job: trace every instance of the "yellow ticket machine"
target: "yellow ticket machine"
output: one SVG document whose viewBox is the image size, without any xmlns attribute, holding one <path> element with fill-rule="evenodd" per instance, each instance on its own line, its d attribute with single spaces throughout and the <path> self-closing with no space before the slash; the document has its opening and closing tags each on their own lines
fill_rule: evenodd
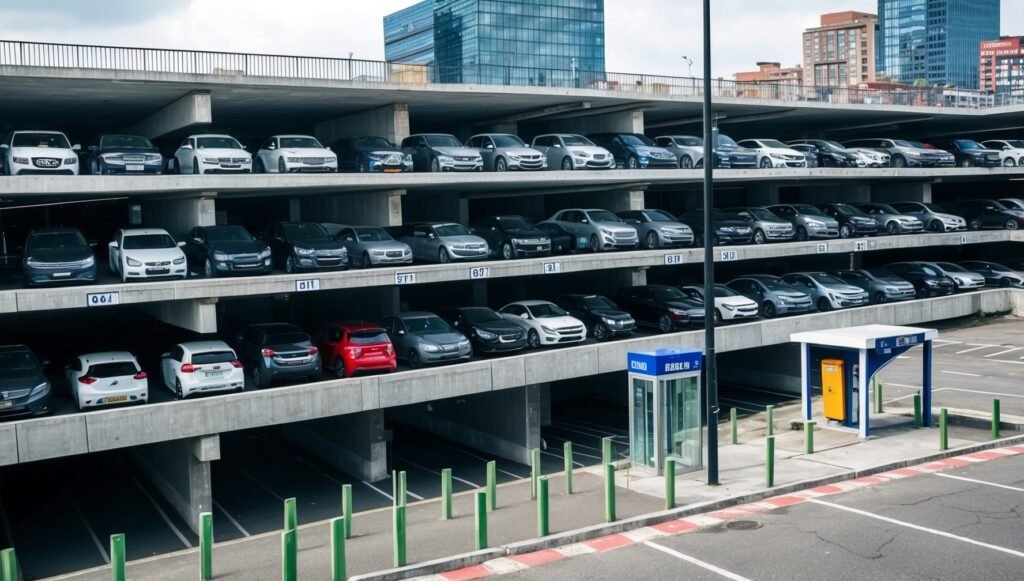
<svg viewBox="0 0 1024 581">
<path fill-rule="evenodd" d="M 821 364 L 821 373 L 824 413 L 824 416 L 828 419 L 842 422 L 846 422 L 846 396 L 847 392 L 846 383 L 845 362 L 840 359 L 822 359 Z"/>
</svg>

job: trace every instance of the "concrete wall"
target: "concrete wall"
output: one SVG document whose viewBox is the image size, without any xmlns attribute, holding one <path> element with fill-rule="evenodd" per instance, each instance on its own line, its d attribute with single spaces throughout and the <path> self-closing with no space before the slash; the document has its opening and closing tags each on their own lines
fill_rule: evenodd
<svg viewBox="0 0 1024 581">
<path fill-rule="evenodd" d="M 860 203 L 867 203 L 871 201 L 872 189 L 870 185 L 837 185 L 835 186 L 824 186 L 804 187 L 800 188 L 800 198 L 803 202 L 812 204 L 833 202 Z"/>
<path fill-rule="evenodd" d="M 201 334 L 216 333 L 218 328 L 217 324 L 216 307 L 218 298 L 185 300 L 159 302 L 142 305 L 142 309 L 162 322 Z"/>
<path fill-rule="evenodd" d="M 143 202 L 143 222 L 146 227 L 162 228 L 168 231 L 179 242 L 183 240 L 186 233 L 194 227 L 216 225 L 216 194 L 211 192 L 194 197 L 179 199 L 147 200 Z"/>
<path fill-rule="evenodd" d="M 402 140 L 410 135 L 409 113 L 407 104 L 402 103 L 393 104 L 319 123 L 315 127 L 314 133 L 319 140 L 328 147 L 338 139 L 344 137 L 369 136 L 380 136 L 400 146 Z"/>
<path fill-rule="evenodd" d="M 551 132 L 574 133 L 580 134 L 603 133 L 637 133 L 641 134 L 645 133 L 644 115 L 643 111 L 622 111 L 611 113 L 603 113 L 598 112 L 581 114 L 571 117 L 544 121 L 536 123 L 535 134 Z"/>
<path fill-rule="evenodd" d="M 198 533 L 198 521 L 200 512 L 213 512 L 211 473 L 211 461 L 220 459 L 219 435 L 171 441 L 142 447 L 132 450 L 133 459 L 156 488 L 194 532 Z"/>
<path fill-rule="evenodd" d="M 728 352 L 719 354 L 719 378 L 721 382 L 749 386 L 754 386 L 767 390 L 799 396 L 801 392 L 800 378 L 801 378 L 799 344 L 787 343 L 753 350 Z"/>
<path fill-rule="evenodd" d="M 381 409 L 339 417 L 286 425 L 282 427 L 282 435 L 291 443 L 324 462 L 359 479 L 374 482 L 387 478 L 387 444 L 384 427 L 384 415 Z"/>
<path fill-rule="evenodd" d="M 212 123 L 212 102 L 210 92 L 197 91 L 188 94 L 174 101 L 135 125 L 126 128 L 124 132 L 141 134 L 153 139 L 158 138 L 178 130 L 197 125 Z"/>
<path fill-rule="evenodd" d="M 388 191 L 305 197 L 297 200 L 302 219 L 353 225 L 396 226 L 402 225 L 402 210 L 403 198 L 406 193 L 403 189 Z"/>
<path fill-rule="evenodd" d="M 888 203 L 902 201 L 912 201 L 928 203 L 932 203 L 932 183 L 876 184 L 870 185 L 873 202 Z"/>
</svg>

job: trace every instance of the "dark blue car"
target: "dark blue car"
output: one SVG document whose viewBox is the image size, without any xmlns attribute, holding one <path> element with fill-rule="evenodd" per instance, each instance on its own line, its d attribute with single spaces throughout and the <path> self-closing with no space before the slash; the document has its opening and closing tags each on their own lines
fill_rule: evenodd
<svg viewBox="0 0 1024 581">
<path fill-rule="evenodd" d="M 44 374 L 43 366 L 28 347 L 22 345 L 0 346 L 0 420 L 24 416 L 42 415 L 51 412 L 51 386 Z"/>
<path fill-rule="evenodd" d="M 159 150 L 145 136 L 125 134 L 108 134 L 99 136 L 95 144 L 88 147 L 87 154 L 87 165 L 90 175 L 139 174 L 157 175 L 163 173 L 163 157 Z"/>
<path fill-rule="evenodd" d="M 90 245 L 78 230 L 72 228 L 36 229 L 28 235 L 23 255 L 22 267 L 27 287 L 65 283 L 93 283 L 96 279 L 96 267 L 94 253 Z"/>
</svg>

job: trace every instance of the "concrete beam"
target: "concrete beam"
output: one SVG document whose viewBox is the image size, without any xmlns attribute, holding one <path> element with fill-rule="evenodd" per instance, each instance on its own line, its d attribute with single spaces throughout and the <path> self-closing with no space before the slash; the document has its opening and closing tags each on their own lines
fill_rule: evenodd
<svg viewBox="0 0 1024 581">
<path fill-rule="evenodd" d="M 469 201 L 465 196 L 458 193 L 446 193 L 405 197 L 401 202 L 402 206 L 402 220 L 406 222 L 429 221 L 454 221 L 463 224 L 470 224 Z"/>
<path fill-rule="evenodd" d="M 382 409 L 344 416 L 282 426 L 282 434 L 288 441 L 328 464 L 361 480 L 373 482 L 387 478 L 387 441 L 384 428 L 384 414 Z"/>
<path fill-rule="evenodd" d="M 132 449 L 132 457 L 145 475 L 178 514 L 195 533 L 199 533 L 198 521 L 200 513 L 213 511 L 211 472 L 211 462 L 220 459 L 219 435 L 213 435 L 166 442 Z"/>
<path fill-rule="evenodd" d="M 216 225 L 216 192 L 206 192 L 194 197 L 184 198 L 143 200 L 143 221 L 146 227 L 165 228 L 177 241 L 181 241 L 186 233 L 194 227 Z"/>
<path fill-rule="evenodd" d="M 379 136 L 397 144 L 410 135 L 410 126 L 408 105 L 404 103 L 397 103 L 318 123 L 315 127 L 314 134 L 322 143 L 328 147 L 338 139 L 345 137 L 368 136 Z"/>
<path fill-rule="evenodd" d="M 178 99 L 154 113 L 144 120 L 125 129 L 126 132 L 144 135 L 152 139 L 158 138 L 178 130 L 193 126 L 212 123 L 212 104 L 210 92 L 195 91 Z"/>
<path fill-rule="evenodd" d="M 888 203 L 902 201 L 908 201 L 928 203 L 932 203 L 932 183 L 928 182 L 924 183 L 912 183 L 884 184 L 878 183 L 870 185 L 872 200 L 881 203 Z"/>
<path fill-rule="evenodd" d="M 820 186 L 801 187 L 799 196 L 801 201 L 805 203 L 845 202 L 854 204 L 859 203 L 867 203 L 871 201 L 872 187 L 866 184 L 857 184 L 855 185 Z"/>
<path fill-rule="evenodd" d="M 746 189 L 746 204 L 752 206 L 761 206 L 774 205 L 780 203 L 780 186 L 776 183 L 758 183 L 748 185 Z"/>
<path fill-rule="evenodd" d="M 629 110 L 602 114 L 598 111 L 584 113 L 580 113 L 578 117 L 547 120 L 536 125 L 544 128 L 543 132 L 563 132 L 583 134 L 615 132 L 620 133 L 637 133 L 641 134 L 645 133 L 644 114 L 643 110 Z"/>
<path fill-rule="evenodd" d="M 217 333 L 216 297 L 202 299 L 161 302 L 143 305 L 143 309 L 151 315 L 165 323 L 203 334 Z"/>
<path fill-rule="evenodd" d="M 377 192 L 344 194 L 329 196 L 306 197 L 299 200 L 301 214 L 311 220 L 340 223 L 354 225 L 397 226 L 402 225 L 402 201 L 406 193 L 403 189 Z"/>
</svg>

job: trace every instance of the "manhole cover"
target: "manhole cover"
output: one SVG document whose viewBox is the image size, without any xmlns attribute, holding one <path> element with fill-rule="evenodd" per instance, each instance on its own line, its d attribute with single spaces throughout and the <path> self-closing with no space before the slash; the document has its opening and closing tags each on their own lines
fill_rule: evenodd
<svg viewBox="0 0 1024 581">
<path fill-rule="evenodd" d="M 725 527 L 730 530 L 739 531 L 755 530 L 763 527 L 763 523 L 758 521 L 750 520 L 734 520 L 726 523 Z"/>
</svg>

